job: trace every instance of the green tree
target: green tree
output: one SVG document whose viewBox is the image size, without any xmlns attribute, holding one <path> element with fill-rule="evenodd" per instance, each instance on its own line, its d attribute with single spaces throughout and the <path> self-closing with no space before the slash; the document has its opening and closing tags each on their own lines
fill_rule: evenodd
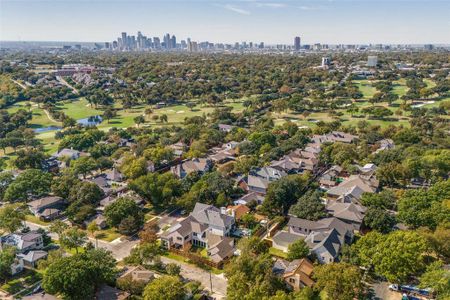
<svg viewBox="0 0 450 300">
<path fill-rule="evenodd" d="M 326 216 L 325 210 L 325 206 L 322 202 L 321 198 L 322 194 L 318 191 L 309 191 L 305 194 L 299 198 L 298 202 L 291 207 L 289 212 L 294 215 L 300 218 L 311 220 L 317 220 L 321 218 Z"/>
<path fill-rule="evenodd" d="M 394 231 L 385 236 L 375 232 L 364 236 L 353 246 L 356 251 L 362 265 L 367 266 L 374 266 L 376 273 L 387 278 L 390 282 L 401 283 L 408 279 L 410 276 L 418 274 L 422 269 L 424 265 L 423 256 L 427 248 L 426 242 L 424 238 L 416 232 L 408 231 Z"/>
<path fill-rule="evenodd" d="M 137 116 L 133 119 L 135 123 L 139 128 L 140 124 L 145 123 L 145 117 L 140 115 L 138 116 Z"/>
<path fill-rule="evenodd" d="M 288 250 L 287 259 L 290 261 L 297 259 L 300 259 L 305 257 L 309 254 L 310 250 L 308 246 L 304 240 L 300 239 L 296 241 L 289 245 Z"/>
<path fill-rule="evenodd" d="M 101 249 L 97 249 L 74 255 L 61 258 L 51 263 L 44 275 L 42 285 L 45 291 L 52 294 L 60 294 L 65 299 L 72 299 L 77 300 L 92 299 L 97 287 L 104 283 L 111 283 L 114 279 L 117 273 L 116 267 L 116 263 L 110 252 Z"/>
<path fill-rule="evenodd" d="M 370 207 L 366 212 L 364 219 L 364 224 L 368 227 L 383 233 L 387 233 L 391 231 L 396 223 L 395 217 L 390 214 L 386 211 L 380 208 Z"/>
<path fill-rule="evenodd" d="M 78 253 L 78 248 L 83 246 L 87 241 L 87 233 L 75 227 L 71 228 L 67 229 L 59 236 L 61 244 L 65 247 L 76 250 L 76 253 Z"/>
<path fill-rule="evenodd" d="M 281 215 L 287 212 L 290 207 L 300 196 L 302 191 L 307 187 L 308 179 L 308 175 L 288 175 L 276 181 L 270 183 L 268 189 L 265 199 L 262 205 L 263 210 L 271 215 Z"/>
<path fill-rule="evenodd" d="M 4 196 L 4 200 L 12 202 L 17 201 L 26 201 L 30 197 L 41 197 L 45 195 L 50 192 L 51 182 L 52 184 L 52 178 L 51 174 L 35 169 L 28 169 L 22 173 L 11 183 L 9 185 L 5 192 Z"/>
<path fill-rule="evenodd" d="M 427 267 L 426 271 L 420 278 L 420 287 L 425 288 L 431 288 L 437 296 L 437 299 L 449 299 L 450 295 L 450 271 L 443 268 L 442 262 L 436 261 Z"/>
<path fill-rule="evenodd" d="M 108 121 L 108 125 L 110 123 L 110 119 L 114 118 L 116 116 L 116 112 L 115 110 L 111 108 L 107 108 L 104 112 L 102 116 L 102 117 Z"/>
<path fill-rule="evenodd" d="M 163 276 L 156 279 L 147 285 L 144 291 L 143 296 L 143 300 L 158 300 L 162 299 L 173 300 L 178 300 L 184 298 L 185 294 L 185 290 L 183 284 L 179 278 L 175 276 Z"/>
<path fill-rule="evenodd" d="M 131 155 L 125 157 L 123 162 L 119 168 L 123 175 L 128 178 L 131 179 L 135 179 L 146 174 L 147 172 L 147 163 L 145 157 L 137 158 Z"/>
<path fill-rule="evenodd" d="M 151 203 L 156 207 L 167 207 L 174 203 L 175 199 L 181 195 L 181 184 L 180 180 L 175 177 L 172 173 L 165 173 L 161 174 L 157 173 L 151 173 L 146 175 L 138 177 L 130 182 L 129 187 L 142 197 Z"/>
<path fill-rule="evenodd" d="M 3 246 L 2 251 L 0 251 L 0 280 L 6 281 L 11 275 L 11 266 L 13 263 L 15 259 L 16 253 L 16 248 L 12 246 Z"/>
<path fill-rule="evenodd" d="M 104 213 L 107 223 L 111 226 L 119 228 L 121 232 L 128 233 L 133 233 L 137 231 L 144 223 L 144 216 L 140 208 L 133 199 L 124 197 L 118 199 L 113 203 L 107 206 Z"/>
<path fill-rule="evenodd" d="M 15 204 L 7 204 L 0 208 L 0 229 L 7 232 L 12 233 L 19 229 L 23 227 L 23 222 L 25 219 L 25 215 L 22 209 L 19 205 Z"/>
<path fill-rule="evenodd" d="M 4 194 L 9 185 L 12 183 L 14 178 L 12 173 L 7 171 L 2 171 L 4 172 L 0 172 L 0 199 L 2 202 Z"/>
<path fill-rule="evenodd" d="M 87 175 L 92 171 L 98 168 L 96 161 L 91 157 L 81 157 L 78 159 L 71 162 L 71 168 L 76 176 L 77 174 L 83 175 L 83 178 L 86 178 L 86 174 Z"/>
<path fill-rule="evenodd" d="M 326 292 L 327 296 L 331 299 L 342 300 L 351 300 L 357 297 L 361 292 L 363 287 L 362 284 L 362 277 L 358 267 L 345 263 L 329 263 L 331 264 L 321 265 L 314 268 L 314 277 L 316 281 L 315 288 Z"/>
</svg>

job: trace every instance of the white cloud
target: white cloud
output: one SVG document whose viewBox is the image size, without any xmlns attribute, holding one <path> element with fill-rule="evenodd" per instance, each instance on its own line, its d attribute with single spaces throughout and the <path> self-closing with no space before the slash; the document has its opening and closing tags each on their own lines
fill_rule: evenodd
<svg viewBox="0 0 450 300">
<path fill-rule="evenodd" d="M 299 6 L 298 8 L 302 10 L 319 10 L 326 9 L 326 7 L 324 6 Z"/>
<path fill-rule="evenodd" d="M 234 6 L 230 4 L 228 4 L 222 7 L 224 8 L 231 11 L 235 12 L 239 14 L 246 15 L 250 15 L 250 12 L 244 9 Z"/>
<path fill-rule="evenodd" d="M 278 8 L 282 8 L 287 6 L 286 4 L 282 3 L 256 3 L 257 6 L 260 7 Z"/>
</svg>

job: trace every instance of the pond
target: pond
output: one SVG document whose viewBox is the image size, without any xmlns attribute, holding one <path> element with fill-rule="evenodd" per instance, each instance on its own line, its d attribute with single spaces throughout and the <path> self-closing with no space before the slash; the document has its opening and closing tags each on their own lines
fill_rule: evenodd
<svg viewBox="0 0 450 300">
<path fill-rule="evenodd" d="M 42 133 L 50 131 L 60 130 L 61 128 L 62 127 L 54 126 L 49 126 L 47 127 L 43 127 L 34 129 L 34 132 L 38 133 Z"/>
<path fill-rule="evenodd" d="M 85 126 L 94 126 L 100 124 L 102 121 L 102 117 L 98 115 L 94 116 L 92 116 L 90 117 L 77 120 L 77 123 L 82 125 Z"/>
</svg>

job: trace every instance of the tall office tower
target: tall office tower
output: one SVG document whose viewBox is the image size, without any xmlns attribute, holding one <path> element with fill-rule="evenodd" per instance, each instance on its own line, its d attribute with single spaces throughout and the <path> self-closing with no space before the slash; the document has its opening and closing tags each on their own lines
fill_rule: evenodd
<svg viewBox="0 0 450 300">
<path fill-rule="evenodd" d="M 261 49 L 265 48 L 264 47 L 264 42 L 260 42 L 259 47 Z"/>
<path fill-rule="evenodd" d="M 122 38 L 122 47 L 123 49 L 127 47 L 128 46 L 127 43 L 127 34 L 126 32 L 122 32 L 121 34 Z"/>
<path fill-rule="evenodd" d="M 104 47 L 106 47 L 104 48 L 108 50 L 112 47 L 111 46 L 109 42 L 105 42 Z"/>
<path fill-rule="evenodd" d="M 295 51 L 299 51 L 301 46 L 301 40 L 299 36 L 298 36 L 294 38 L 294 49 Z"/>
<path fill-rule="evenodd" d="M 172 35 L 170 42 L 171 42 L 171 47 L 172 49 L 176 49 L 176 39 L 175 35 Z"/>
<path fill-rule="evenodd" d="M 192 42 L 192 52 L 197 52 L 198 50 L 198 46 L 197 42 Z"/>
<path fill-rule="evenodd" d="M 181 47 L 182 49 L 186 49 L 187 48 L 187 44 L 185 40 L 181 40 L 180 44 L 181 42 Z"/>
<path fill-rule="evenodd" d="M 327 68 L 329 67 L 331 63 L 331 59 L 328 57 L 322 57 L 322 65 L 321 63 L 322 68 Z"/>
<path fill-rule="evenodd" d="M 168 32 L 164 37 L 164 45 L 166 49 L 170 49 L 171 44 L 170 40 L 170 36 Z"/>
<path fill-rule="evenodd" d="M 377 56 L 368 56 L 367 65 L 369 67 L 376 67 L 378 62 L 378 60 Z"/>
<path fill-rule="evenodd" d="M 117 42 L 118 44 L 118 46 L 121 50 L 123 47 L 123 42 L 122 38 L 119 37 Z"/>
<path fill-rule="evenodd" d="M 424 47 L 425 50 L 430 51 L 434 49 L 434 45 L 432 44 L 425 44 Z"/>
<path fill-rule="evenodd" d="M 161 48 L 161 44 L 160 39 L 159 37 L 154 37 L 153 40 L 153 46 L 155 49 L 159 49 Z"/>
</svg>

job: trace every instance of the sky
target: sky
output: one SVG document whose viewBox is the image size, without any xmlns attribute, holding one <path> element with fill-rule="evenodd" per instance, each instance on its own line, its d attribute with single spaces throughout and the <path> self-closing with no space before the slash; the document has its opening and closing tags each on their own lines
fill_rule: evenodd
<svg viewBox="0 0 450 300">
<path fill-rule="evenodd" d="M 336 44 L 367 43 L 420 44 L 426 43 L 441 44 L 450 44 L 450 0 L 244 0 L 72 0 L 0 0 L 0 40 L 9 41 L 58 41 L 101 42 L 115 40 L 123 31 L 136 35 L 138 30 L 148 37 L 162 36 L 166 33 L 176 34 L 178 40 L 189 38 L 193 40 L 230 43 L 246 41 L 258 42 L 262 41 L 268 44 L 292 44 L 295 36 L 300 36 L 303 44 L 321 43 Z"/>
</svg>

